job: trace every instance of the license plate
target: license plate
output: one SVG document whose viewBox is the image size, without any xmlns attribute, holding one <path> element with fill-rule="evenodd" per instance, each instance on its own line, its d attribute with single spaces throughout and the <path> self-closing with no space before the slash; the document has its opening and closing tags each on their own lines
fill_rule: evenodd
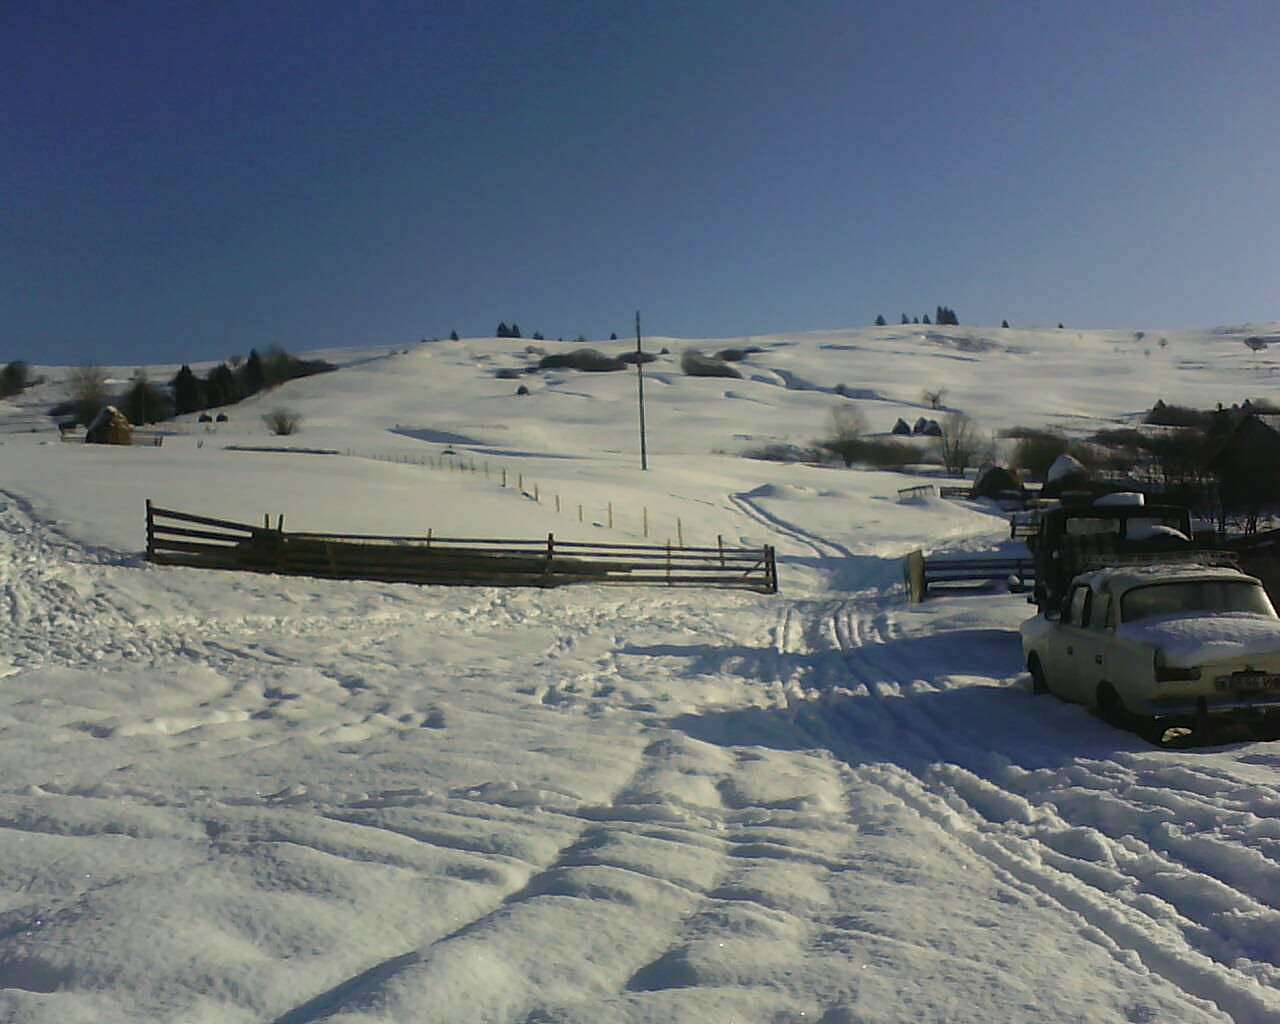
<svg viewBox="0 0 1280 1024">
<path fill-rule="evenodd" d="M 1276 674 L 1256 673 L 1235 673 L 1227 676 L 1220 676 L 1215 679 L 1215 686 L 1217 690 L 1227 692 L 1243 692 L 1280 690 L 1280 675 Z"/>
</svg>

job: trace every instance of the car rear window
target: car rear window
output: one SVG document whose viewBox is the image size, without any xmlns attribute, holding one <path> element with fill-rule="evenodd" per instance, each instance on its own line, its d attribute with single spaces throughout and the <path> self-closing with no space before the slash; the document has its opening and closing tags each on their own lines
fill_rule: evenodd
<svg viewBox="0 0 1280 1024">
<path fill-rule="evenodd" d="M 1156 617 L 1189 613 L 1248 612 L 1275 618 L 1275 612 L 1264 590 L 1256 583 L 1215 580 L 1217 581 L 1184 581 L 1163 583 L 1135 588 L 1127 592 L 1122 599 L 1122 621 L 1127 622 Z"/>
</svg>

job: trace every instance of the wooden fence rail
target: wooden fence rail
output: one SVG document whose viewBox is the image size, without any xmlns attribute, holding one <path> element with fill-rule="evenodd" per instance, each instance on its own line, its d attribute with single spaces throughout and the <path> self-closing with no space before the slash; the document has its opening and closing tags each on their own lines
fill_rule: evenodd
<svg viewBox="0 0 1280 1024">
<path fill-rule="evenodd" d="M 904 560 L 904 575 L 910 602 L 917 603 L 924 601 L 930 593 L 930 585 L 939 583 L 964 584 L 1007 582 L 1011 590 L 1020 591 L 1035 583 L 1035 565 L 1033 559 L 1027 558 L 976 555 L 968 556 L 941 556 L 927 559 L 920 550 L 909 553 Z"/>
<path fill-rule="evenodd" d="M 548 587 L 578 582 L 724 588 L 777 593 L 778 583 L 774 548 L 688 547 L 667 545 L 607 544 L 557 540 L 552 533 L 539 540 L 458 538 L 340 534 L 284 531 L 282 515 L 272 527 L 269 516 L 261 527 L 156 507 L 148 499 L 146 507 L 147 558 L 159 564 L 337 578 L 440 584 Z"/>
</svg>

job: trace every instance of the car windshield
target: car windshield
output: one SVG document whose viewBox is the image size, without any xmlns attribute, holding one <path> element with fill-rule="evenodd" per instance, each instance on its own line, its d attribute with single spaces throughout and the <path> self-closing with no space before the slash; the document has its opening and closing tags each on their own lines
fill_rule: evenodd
<svg viewBox="0 0 1280 1024">
<path fill-rule="evenodd" d="M 1276 614 L 1263 588 L 1255 583 L 1243 581 L 1204 580 L 1171 582 L 1140 587 L 1126 593 L 1122 601 L 1122 621 L 1129 622 L 1155 617 L 1189 613 L 1248 612 L 1275 618 Z"/>
</svg>

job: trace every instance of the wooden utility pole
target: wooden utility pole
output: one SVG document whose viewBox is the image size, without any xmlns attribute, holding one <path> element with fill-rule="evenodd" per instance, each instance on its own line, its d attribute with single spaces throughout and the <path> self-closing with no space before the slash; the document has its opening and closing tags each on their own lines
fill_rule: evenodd
<svg viewBox="0 0 1280 1024">
<path fill-rule="evenodd" d="M 647 471 L 647 456 L 643 380 L 643 355 L 641 339 L 640 312 L 636 311 L 636 350 L 637 356 L 639 421 L 641 462 L 642 471 Z"/>
</svg>

